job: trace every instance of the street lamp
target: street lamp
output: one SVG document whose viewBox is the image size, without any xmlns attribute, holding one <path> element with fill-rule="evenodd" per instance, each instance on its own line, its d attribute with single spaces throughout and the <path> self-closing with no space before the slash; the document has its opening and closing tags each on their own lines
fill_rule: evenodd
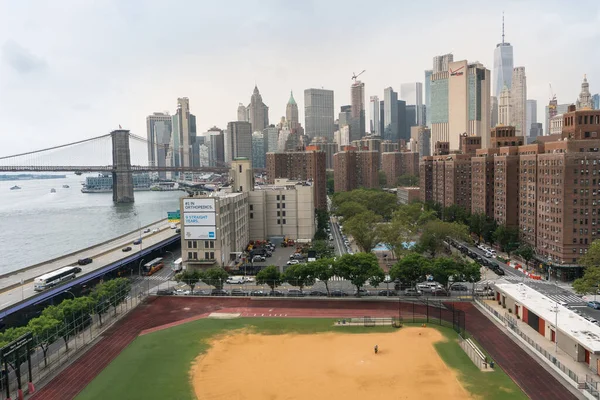
<svg viewBox="0 0 600 400">
<path fill-rule="evenodd" d="M 143 257 L 140 261 L 138 268 L 138 276 L 141 276 L 141 266 L 144 260 Z"/>
<path fill-rule="evenodd" d="M 67 293 L 72 295 L 74 300 L 76 297 L 71 291 L 67 290 L 65 290 L 64 293 Z"/>
</svg>

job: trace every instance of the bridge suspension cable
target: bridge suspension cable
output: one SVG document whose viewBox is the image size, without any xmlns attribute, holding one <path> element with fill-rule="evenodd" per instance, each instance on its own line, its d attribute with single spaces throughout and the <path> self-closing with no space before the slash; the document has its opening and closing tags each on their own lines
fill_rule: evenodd
<svg viewBox="0 0 600 400">
<path fill-rule="evenodd" d="M 88 142 L 94 140 L 100 139 L 111 135 L 110 133 L 96 137 L 70 143 L 56 146 L 44 149 L 32 151 L 14 155 L 0 157 L 0 160 L 17 157 L 26 156 L 38 153 L 43 152 L 49 151 L 62 148 L 71 146 Z"/>
</svg>

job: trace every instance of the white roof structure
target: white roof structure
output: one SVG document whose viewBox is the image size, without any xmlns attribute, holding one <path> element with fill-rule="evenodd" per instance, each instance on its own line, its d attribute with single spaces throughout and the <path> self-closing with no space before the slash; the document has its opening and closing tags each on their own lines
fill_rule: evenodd
<svg viewBox="0 0 600 400">
<path fill-rule="evenodd" d="M 577 314 L 571 310 L 561 305 L 533 289 L 521 283 L 516 284 L 506 283 L 497 283 L 495 286 L 502 292 L 514 299 L 518 304 L 523 306 L 545 320 L 548 324 L 554 325 L 557 320 L 557 330 L 565 334 L 586 348 L 594 353 L 600 353 L 600 327 Z M 558 309 L 558 315 L 555 314 Z"/>
</svg>

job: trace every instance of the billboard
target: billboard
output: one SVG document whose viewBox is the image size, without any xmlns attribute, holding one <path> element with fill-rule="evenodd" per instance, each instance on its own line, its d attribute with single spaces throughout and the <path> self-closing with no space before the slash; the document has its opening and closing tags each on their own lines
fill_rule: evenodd
<svg viewBox="0 0 600 400">
<path fill-rule="evenodd" d="M 171 223 L 178 223 L 180 220 L 180 210 L 176 210 L 178 211 L 168 211 L 167 213 L 168 221 Z"/>
<path fill-rule="evenodd" d="M 207 198 L 200 199 L 183 199 L 183 210 L 184 214 L 192 212 L 216 212 L 215 203 L 215 199 Z"/>
<path fill-rule="evenodd" d="M 216 226 L 216 213 L 188 213 L 190 212 L 184 214 L 184 226 Z"/>
<path fill-rule="evenodd" d="M 216 228 L 213 226 L 186 226 L 184 231 L 184 235 L 186 240 L 217 240 L 216 233 Z"/>
</svg>

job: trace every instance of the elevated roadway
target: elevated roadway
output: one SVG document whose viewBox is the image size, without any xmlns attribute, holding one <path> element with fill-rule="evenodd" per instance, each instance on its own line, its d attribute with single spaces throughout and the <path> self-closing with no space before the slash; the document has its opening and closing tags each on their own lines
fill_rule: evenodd
<svg viewBox="0 0 600 400">
<path fill-rule="evenodd" d="M 180 236 L 175 229 L 171 229 L 167 220 L 162 220 L 141 229 L 150 229 L 150 232 L 141 234 L 142 240 L 142 245 L 133 245 L 133 241 L 140 238 L 140 231 L 132 232 L 105 243 L 74 253 L 0 277 L 0 319 L 24 308 L 48 299 L 66 290 L 71 287 L 99 277 L 127 263 L 148 255 L 159 248 L 179 241 Z M 34 278 L 65 266 L 77 265 L 77 260 L 90 257 L 94 262 L 81 266 L 82 272 L 78 274 L 76 278 L 59 286 L 40 292 L 33 291 L 33 282 Z M 131 251 L 123 252 L 122 249 L 128 246 L 132 247 Z"/>
</svg>

